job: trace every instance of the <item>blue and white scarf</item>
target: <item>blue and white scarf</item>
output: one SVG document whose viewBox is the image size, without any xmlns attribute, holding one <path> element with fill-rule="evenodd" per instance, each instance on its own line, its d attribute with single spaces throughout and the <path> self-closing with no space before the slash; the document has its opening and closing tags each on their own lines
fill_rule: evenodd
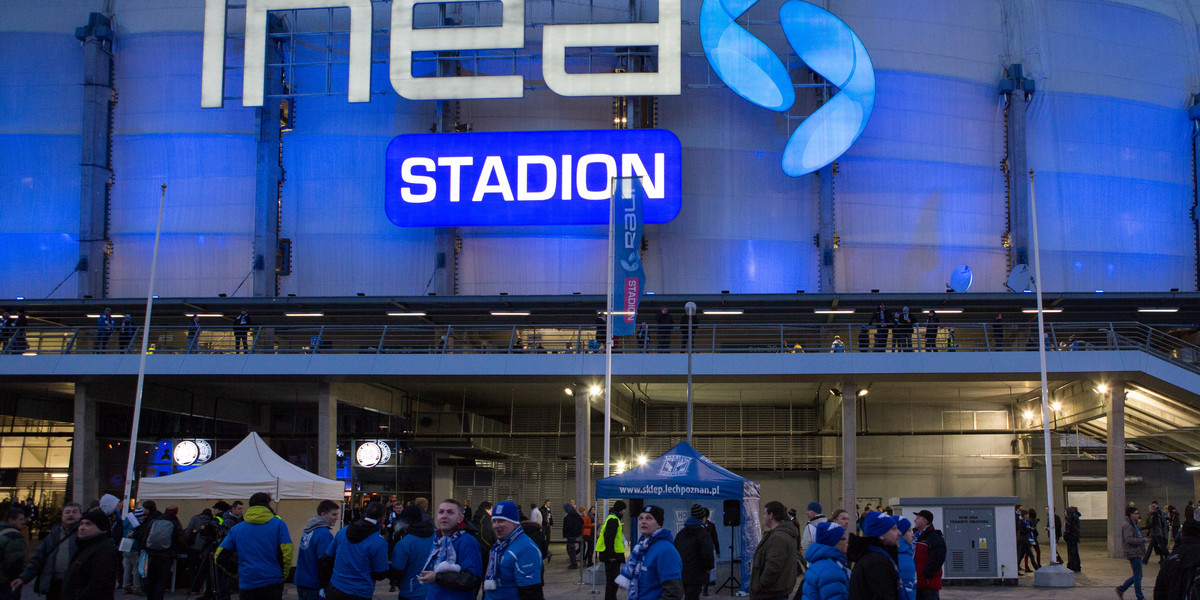
<svg viewBox="0 0 1200 600">
<path fill-rule="evenodd" d="M 627 600 L 638 600 L 640 595 L 639 582 L 640 574 L 643 568 L 643 562 L 646 554 L 651 544 L 659 540 L 670 541 L 670 532 L 664 528 L 660 528 L 652 534 L 643 536 L 632 549 L 630 559 L 621 567 L 620 574 L 614 582 L 628 590 Z"/>
<path fill-rule="evenodd" d="M 494 590 L 498 587 L 496 582 L 498 566 L 507 548 L 520 536 L 524 535 L 522 527 L 518 525 L 502 540 L 491 547 L 489 554 L 489 560 L 484 583 L 484 590 Z"/>
<path fill-rule="evenodd" d="M 446 572 L 457 572 L 462 569 L 457 563 L 457 556 L 454 542 L 465 533 L 465 529 L 460 529 L 448 536 L 440 535 L 434 545 L 423 570 L 437 573 Z"/>
</svg>

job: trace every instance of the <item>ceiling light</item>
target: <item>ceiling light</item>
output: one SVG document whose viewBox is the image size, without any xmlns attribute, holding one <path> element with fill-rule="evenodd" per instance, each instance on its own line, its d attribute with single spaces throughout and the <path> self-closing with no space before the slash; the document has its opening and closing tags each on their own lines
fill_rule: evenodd
<svg viewBox="0 0 1200 600">
<path fill-rule="evenodd" d="M 1191 466 L 1185 468 L 1185 471 L 1193 472 L 1198 471 L 1200 471 L 1200 466 Z"/>
<path fill-rule="evenodd" d="M 858 391 L 858 396 L 861 397 L 865 396 L 870 392 L 866 389 L 862 389 Z"/>
<path fill-rule="evenodd" d="M 1104 394 L 1108 393 L 1109 387 L 1105 384 L 1099 384 L 1094 388 L 1097 393 Z"/>
<path fill-rule="evenodd" d="M 821 309 L 820 308 L 812 310 L 816 314 L 851 314 L 855 313 L 855 309 Z"/>
<path fill-rule="evenodd" d="M 589 389 L 589 393 L 594 396 L 601 394 L 603 390 L 600 386 L 596 385 L 592 385 Z"/>
<path fill-rule="evenodd" d="M 427 314 L 423 311 L 412 311 L 410 312 L 386 312 L 387 316 L 398 317 L 423 317 Z"/>
<path fill-rule="evenodd" d="M 573 396 L 574 392 L 572 388 L 568 387 L 564 389 L 564 393 L 568 396 Z"/>
<path fill-rule="evenodd" d="M 1063 309 L 1059 308 L 1045 308 L 1041 311 L 1044 313 L 1059 313 L 1063 312 Z M 1028 308 L 1026 309 L 1022 309 L 1022 313 L 1030 313 L 1035 314 L 1039 311 L 1035 308 Z"/>
<path fill-rule="evenodd" d="M 1054 411 L 1056 412 L 1061 410 L 1062 406 L 1061 402 L 1057 401 L 1056 401 L 1052 403 L 1051 402 L 1050 408 Z"/>
<path fill-rule="evenodd" d="M 296 312 L 292 313 L 284 313 L 286 317 L 322 317 L 324 316 L 323 312 Z"/>
<path fill-rule="evenodd" d="M 86 314 L 85 317 L 91 319 L 96 319 L 100 317 L 102 315 L 98 314 Z"/>
<path fill-rule="evenodd" d="M 223 313 L 184 313 L 185 317 L 190 317 L 197 316 L 203 318 L 216 318 L 223 317 Z"/>
<path fill-rule="evenodd" d="M 1174 313 L 1178 312 L 1179 308 L 1168 308 L 1146 307 L 1139 307 L 1136 312 L 1143 313 Z"/>
<path fill-rule="evenodd" d="M 530 311 L 490 311 L 491 316 L 528 316 L 531 314 Z"/>
<path fill-rule="evenodd" d="M 69 475 L 66 473 L 51 473 L 49 476 L 56 479 L 61 479 L 68 478 Z"/>
<path fill-rule="evenodd" d="M 636 460 L 637 460 L 638 465 L 644 465 L 646 464 L 648 460 L 646 456 L 644 455 L 639 455 Z"/>
<path fill-rule="evenodd" d="M 939 309 L 935 309 L 933 312 L 940 314 L 959 314 L 964 312 L 964 309 L 958 308 L 943 308 Z"/>
<path fill-rule="evenodd" d="M 1027 420 L 1032 420 L 1033 416 L 1033 412 L 1030 410 L 1027 410 L 1023 411 L 1023 417 Z"/>
<path fill-rule="evenodd" d="M 740 315 L 744 314 L 744 311 L 740 309 L 704 309 L 701 314 L 710 315 Z"/>
</svg>

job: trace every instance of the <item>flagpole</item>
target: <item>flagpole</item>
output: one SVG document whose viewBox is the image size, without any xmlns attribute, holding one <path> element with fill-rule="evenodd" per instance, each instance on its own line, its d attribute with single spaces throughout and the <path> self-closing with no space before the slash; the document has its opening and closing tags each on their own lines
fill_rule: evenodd
<svg viewBox="0 0 1200 600">
<path fill-rule="evenodd" d="M 604 420 L 604 426 L 603 477 L 610 477 L 611 451 L 611 384 L 612 362 L 612 331 L 613 291 L 615 283 L 615 225 L 614 218 L 616 183 L 615 179 L 610 182 L 608 221 L 608 256 L 606 264 L 607 278 L 605 332 L 605 378 L 604 399 L 605 403 Z M 609 499 L 605 499 L 604 515 L 608 515 L 609 505 Z"/>
<path fill-rule="evenodd" d="M 143 395 L 152 307 L 153 295 L 162 222 L 167 184 L 163 183 L 161 187 L 160 205 L 159 207 L 146 302 L 146 306 L 137 379 L 129 448 L 122 501 L 122 520 L 129 512 L 136 456 L 140 417 Z"/>
<path fill-rule="evenodd" d="M 1035 176 L 1034 169 L 1029 169 L 1030 201 L 1030 215 L 1034 263 L 1034 272 L 1039 340 L 1039 351 L 1041 386 L 1041 403 L 1043 422 L 1043 436 L 1047 501 L 1048 513 L 1047 518 L 1049 535 L 1050 551 L 1049 556 L 1057 556 L 1055 518 L 1055 505 L 1053 479 L 1049 405 L 1045 331 L 1040 263 L 1039 237 L 1038 233 L 1034 181 Z"/>
</svg>

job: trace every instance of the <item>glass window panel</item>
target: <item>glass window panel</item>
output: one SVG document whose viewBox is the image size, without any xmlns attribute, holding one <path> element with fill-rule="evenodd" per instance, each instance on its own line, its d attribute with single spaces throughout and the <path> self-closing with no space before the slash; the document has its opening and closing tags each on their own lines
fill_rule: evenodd
<svg viewBox="0 0 1200 600">
<path fill-rule="evenodd" d="M 19 468 L 20 466 L 21 449 L 18 447 L 4 447 L 0 449 L 0 468 Z"/>
<path fill-rule="evenodd" d="M 71 448 L 54 447 L 49 449 L 46 460 L 46 467 L 54 469 L 57 468 L 69 468 L 70 464 Z"/>
</svg>

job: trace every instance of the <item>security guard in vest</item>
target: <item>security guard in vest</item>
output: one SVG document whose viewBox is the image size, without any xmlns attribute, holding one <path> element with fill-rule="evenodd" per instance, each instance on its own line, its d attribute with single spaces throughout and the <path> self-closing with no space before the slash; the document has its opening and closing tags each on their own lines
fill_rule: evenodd
<svg viewBox="0 0 1200 600">
<path fill-rule="evenodd" d="M 600 560 L 605 566 L 606 585 L 605 590 L 605 600 L 616 600 L 619 587 L 615 581 L 625 560 L 625 542 L 622 523 L 626 506 L 625 501 L 617 500 L 613 505 L 599 532 L 597 548 Z"/>
</svg>

